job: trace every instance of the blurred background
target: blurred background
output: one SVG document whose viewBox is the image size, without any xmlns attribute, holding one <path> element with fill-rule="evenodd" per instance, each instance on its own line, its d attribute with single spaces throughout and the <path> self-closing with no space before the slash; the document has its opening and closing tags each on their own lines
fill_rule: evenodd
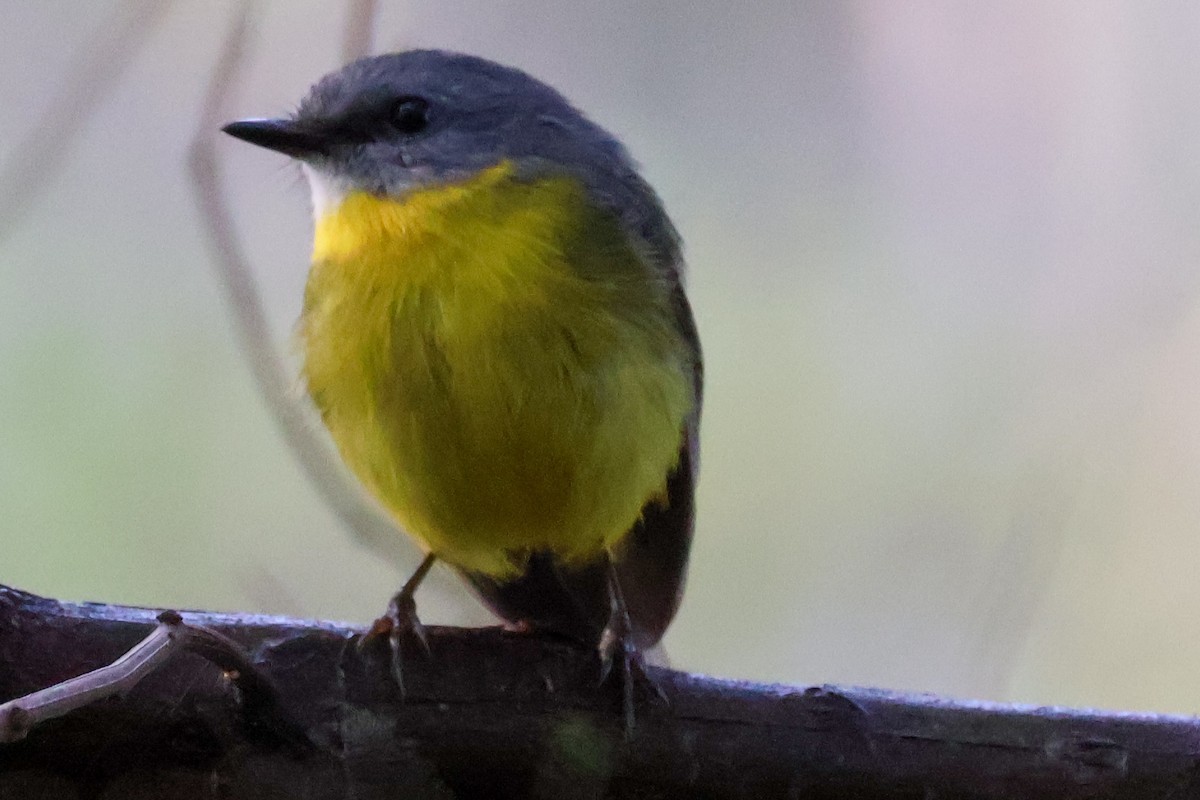
<svg viewBox="0 0 1200 800">
<path fill-rule="evenodd" d="M 373 50 L 438 45 L 516 64 L 553 84 L 626 142 L 662 195 L 688 245 L 690 293 L 705 345 L 707 380 L 699 524 L 687 598 L 666 643 L 676 667 L 729 677 L 800 683 L 837 682 L 1029 702 L 1200 713 L 1200 103 L 1200 5 L 1186 2 L 795 2 L 729 3 L 383 0 Z M 418 559 L 415 548 L 390 561 L 353 542 L 306 480 L 257 392 L 214 271 L 186 162 L 208 81 L 243 2 L 0 1 L 0 583 L 67 599 L 370 620 Z M 264 296 L 276 348 L 285 354 L 299 307 L 311 232 L 306 188 L 287 159 L 203 131 L 214 140 L 225 194 Z M 290 0 L 256 6 L 244 63 L 230 88 L 230 118 L 286 113 L 316 78 L 340 65 L 346 4 Z M 426 621 L 482 624 L 487 613 L 445 573 L 418 597 Z"/>
</svg>

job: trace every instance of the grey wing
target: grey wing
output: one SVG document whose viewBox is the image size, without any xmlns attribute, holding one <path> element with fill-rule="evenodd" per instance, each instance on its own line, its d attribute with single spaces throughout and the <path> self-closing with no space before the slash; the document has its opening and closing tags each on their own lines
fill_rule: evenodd
<svg viewBox="0 0 1200 800">
<path fill-rule="evenodd" d="M 699 341 L 691 311 L 681 286 L 676 286 L 672 298 L 676 319 L 693 353 L 694 408 L 684 427 L 679 460 L 667 482 L 666 503 L 652 501 L 644 507 L 641 519 L 623 542 L 616 561 L 616 570 L 633 625 L 636 645 L 648 647 L 659 641 L 676 613 L 683 593 L 695 519 L 695 490 L 699 467 L 699 433 L 703 388 L 703 364 Z"/>
</svg>

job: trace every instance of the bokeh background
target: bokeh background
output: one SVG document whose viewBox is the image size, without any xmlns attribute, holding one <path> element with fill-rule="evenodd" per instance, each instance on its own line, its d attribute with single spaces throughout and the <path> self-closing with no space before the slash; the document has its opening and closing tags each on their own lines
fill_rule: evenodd
<svg viewBox="0 0 1200 800">
<path fill-rule="evenodd" d="M 958 2 L 616 2 L 383 0 L 373 47 L 437 46 L 465 50 L 517 65 L 552 83 L 625 140 L 665 199 L 688 244 L 691 295 L 706 349 L 708 382 L 699 524 L 688 596 L 666 643 L 676 666 L 722 676 L 794 682 L 843 682 L 1004 700 L 1200 712 L 1200 140 L 1200 4 L 1141 0 Z M 59 598 L 370 620 L 419 556 L 410 548 L 395 563 L 354 543 L 305 479 L 255 388 L 213 270 L 185 161 L 206 86 L 242 2 L 0 1 L 0 582 Z M 212 132 L 226 195 L 264 296 L 278 351 L 286 353 L 307 266 L 308 196 L 292 164 Z M 259 6 L 229 106 L 234 116 L 286 113 L 313 80 L 340 64 L 346 5 L 322 0 L 278 0 Z M 419 598 L 427 621 L 482 623 L 488 616 L 455 580 L 442 574 Z"/>
</svg>

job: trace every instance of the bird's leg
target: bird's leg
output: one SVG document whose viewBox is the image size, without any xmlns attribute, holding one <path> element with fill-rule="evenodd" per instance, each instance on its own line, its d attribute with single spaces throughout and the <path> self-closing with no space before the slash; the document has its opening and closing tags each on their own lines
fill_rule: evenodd
<svg viewBox="0 0 1200 800">
<path fill-rule="evenodd" d="M 625 735 L 627 739 L 632 737 L 635 719 L 634 698 L 635 687 L 639 686 L 646 692 L 662 702 L 667 702 L 666 695 L 656 681 L 648 674 L 644 657 L 634 640 L 632 623 L 614 564 L 610 557 L 608 568 L 608 589 L 610 604 L 610 619 L 599 644 L 601 663 L 601 683 L 606 682 L 613 674 L 613 665 L 616 660 L 618 669 L 614 679 L 620 682 Z"/>
<path fill-rule="evenodd" d="M 402 643 L 405 636 L 410 636 L 418 641 L 427 655 L 430 651 L 425 627 L 418 618 L 414 597 L 415 592 L 438 558 L 432 553 L 427 555 L 410 578 L 390 601 L 386 614 L 375 621 L 371 628 L 360 642 L 360 647 L 386 634 L 390 648 L 391 660 L 391 672 L 402 696 L 404 692 Z"/>
</svg>

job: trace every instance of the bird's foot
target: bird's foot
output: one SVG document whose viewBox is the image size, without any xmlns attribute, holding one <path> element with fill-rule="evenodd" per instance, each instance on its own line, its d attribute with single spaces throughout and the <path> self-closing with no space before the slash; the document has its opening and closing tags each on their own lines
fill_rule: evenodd
<svg viewBox="0 0 1200 800">
<path fill-rule="evenodd" d="M 621 693 L 621 702 L 625 739 L 632 739 L 636 718 L 635 701 L 638 695 L 663 705 L 668 704 L 668 698 L 657 680 L 649 674 L 644 655 L 634 642 L 629 631 L 620 630 L 621 626 L 617 625 L 606 629 L 599 645 L 601 664 L 600 683 L 617 685 Z"/>
<path fill-rule="evenodd" d="M 390 673 L 403 698 L 405 691 L 403 665 L 405 654 L 405 642 L 416 642 L 427 658 L 431 655 L 427 632 L 425 627 L 417 615 L 415 602 L 411 594 L 401 591 L 390 600 L 386 614 L 375 621 L 359 643 L 360 650 L 386 637 L 390 654 Z"/>
</svg>

